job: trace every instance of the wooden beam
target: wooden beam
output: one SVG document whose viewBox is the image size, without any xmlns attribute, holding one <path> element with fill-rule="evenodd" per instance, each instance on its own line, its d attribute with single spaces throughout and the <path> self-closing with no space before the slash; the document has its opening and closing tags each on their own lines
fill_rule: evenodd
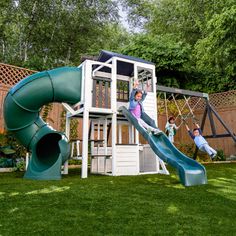
<svg viewBox="0 0 236 236">
<path fill-rule="evenodd" d="M 211 135 L 207 135 L 203 137 L 205 138 L 220 138 L 229 137 L 233 137 L 228 133 L 224 133 L 226 134 L 221 134 Z"/>
<path fill-rule="evenodd" d="M 159 92 L 164 92 L 176 94 L 189 95 L 187 96 L 201 97 L 207 99 L 209 99 L 209 97 L 207 93 L 196 92 L 194 91 L 187 90 L 176 88 L 168 87 L 160 85 L 157 85 L 156 87 L 156 91 Z"/>
</svg>

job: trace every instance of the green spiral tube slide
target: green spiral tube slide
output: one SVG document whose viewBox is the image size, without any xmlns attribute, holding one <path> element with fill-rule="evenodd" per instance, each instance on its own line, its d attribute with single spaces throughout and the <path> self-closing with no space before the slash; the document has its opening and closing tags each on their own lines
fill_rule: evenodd
<svg viewBox="0 0 236 236">
<path fill-rule="evenodd" d="M 4 117 L 6 129 L 12 133 L 21 144 L 27 148 L 31 153 L 31 158 L 26 172 L 23 178 L 42 180 L 57 180 L 61 178 L 61 165 L 68 159 L 70 152 L 70 146 L 65 134 L 55 130 L 42 120 L 39 113 L 41 108 L 46 104 L 56 102 L 60 103 L 64 102 L 70 104 L 75 104 L 81 100 L 82 69 L 75 67 L 62 67 L 56 69 L 40 72 L 27 77 L 11 88 L 6 97 L 4 103 Z"/>
</svg>

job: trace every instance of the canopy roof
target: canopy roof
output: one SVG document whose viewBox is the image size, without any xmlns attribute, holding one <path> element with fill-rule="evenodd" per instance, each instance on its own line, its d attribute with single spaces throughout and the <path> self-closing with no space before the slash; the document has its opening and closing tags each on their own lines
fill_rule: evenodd
<svg viewBox="0 0 236 236">
<path fill-rule="evenodd" d="M 131 61 L 144 63 L 147 64 L 155 65 L 154 63 L 138 58 L 121 54 L 104 50 L 102 50 L 98 58 L 98 61 L 102 62 L 106 62 L 108 60 L 113 57 L 116 57 L 129 60 Z M 130 76 L 133 74 L 134 67 L 132 63 L 125 62 L 121 61 L 118 60 L 117 65 L 117 74 L 123 75 Z M 108 68 L 103 68 L 103 71 L 109 71 Z"/>
</svg>

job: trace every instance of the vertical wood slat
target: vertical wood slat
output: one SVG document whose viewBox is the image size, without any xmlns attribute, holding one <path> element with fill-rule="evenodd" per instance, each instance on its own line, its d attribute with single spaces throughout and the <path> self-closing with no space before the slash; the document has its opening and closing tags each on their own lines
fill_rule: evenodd
<svg viewBox="0 0 236 236">
<path fill-rule="evenodd" d="M 92 102 L 92 106 L 95 107 L 96 107 L 96 101 L 97 99 L 96 98 L 97 94 L 96 96 L 97 88 L 97 80 L 93 80 L 93 91 Z"/>
<path fill-rule="evenodd" d="M 127 85 L 123 84 L 123 99 L 125 99 L 125 92 L 126 86 Z"/>
<path fill-rule="evenodd" d="M 103 82 L 101 79 L 99 82 L 99 91 L 98 104 L 99 108 L 101 108 L 103 103 L 103 92 L 102 94 L 103 90 L 102 92 L 103 88 Z"/>
<path fill-rule="evenodd" d="M 108 98 L 109 94 L 108 96 L 108 90 L 109 82 L 106 81 L 105 84 L 105 108 L 108 108 Z"/>
</svg>

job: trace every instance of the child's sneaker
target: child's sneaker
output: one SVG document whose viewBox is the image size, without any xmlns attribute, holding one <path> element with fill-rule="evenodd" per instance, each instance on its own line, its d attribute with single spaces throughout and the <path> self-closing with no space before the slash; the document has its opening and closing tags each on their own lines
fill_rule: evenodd
<svg viewBox="0 0 236 236">
<path fill-rule="evenodd" d="M 212 160 L 216 159 L 217 153 L 213 154 L 212 153 L 211 158 Z"/>
<path fill-rule="evenodd" d="M 149 134 L 153 133 L 152 132 L 152 129 L 151 128 L 147 128 L 148 135 Z"/>
<path fill-rule="evenodd" d="M 154 135 L 158 135 L 162 133 L 162 131 L 158 129 L 157 128 L 154 132 Z"/>
</svg>

